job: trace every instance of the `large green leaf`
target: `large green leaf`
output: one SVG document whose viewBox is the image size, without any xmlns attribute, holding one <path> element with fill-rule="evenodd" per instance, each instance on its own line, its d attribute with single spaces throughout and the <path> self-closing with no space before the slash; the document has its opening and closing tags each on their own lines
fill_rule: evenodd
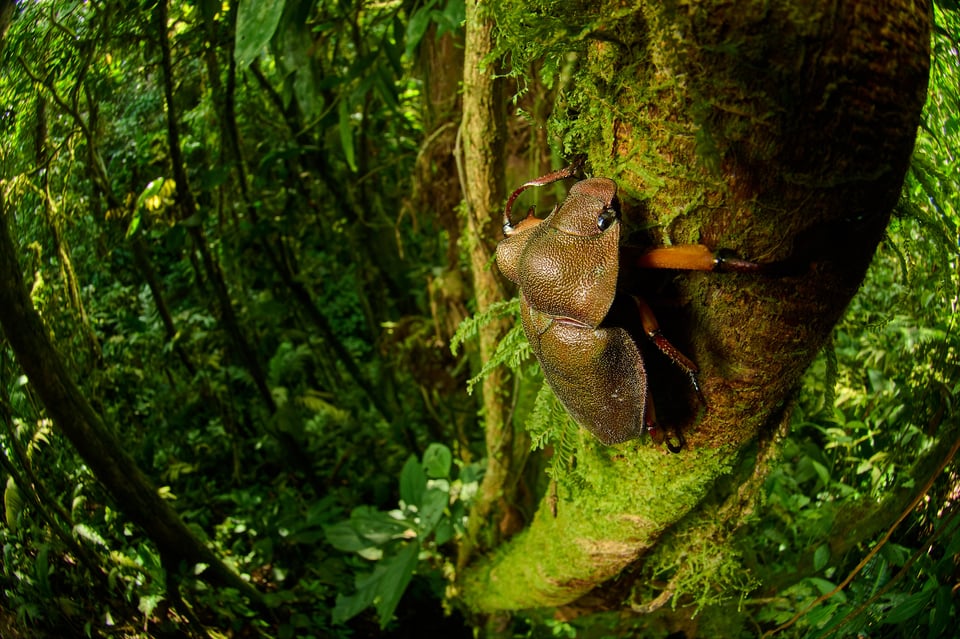
<svg viewBox="0 0 960 639">
<path fill-rule="evenodd" d="M 344 623 L 372 604 L 376 607 L 381 628 L 385 627 L 392 617 L 399 602 L 411 579 L 416 566 L 420 548 L 419 543 L 415 541 L 402 546 L 397 554 L 388 556 L 378 563 L 372 573 L 358 577 L 356 582 L 357 592 L 351 596 L 338 595 L 332 615 L 334 623 Z"/>
<path fill-rule="evenodd" d="M 275 33 L 284 9 L 285 1 L 281 0 L 260 1 L 256 0 L 240 0 L 238 8 L 234 56 L 238 67 L 244 69 L 263 51 Z"/>
</svg>

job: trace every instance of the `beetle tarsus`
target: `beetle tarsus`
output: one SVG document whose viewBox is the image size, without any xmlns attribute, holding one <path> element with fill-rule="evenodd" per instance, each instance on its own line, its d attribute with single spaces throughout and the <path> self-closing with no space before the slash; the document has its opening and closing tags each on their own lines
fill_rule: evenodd
<svg viewBox="0 0 960 639">
<path fill-rule="evenodd" d="M 761 264 L 740 258 L 731 251 L 726 249 L 720 249 L 714 255 L 714 272 L 726 272 L 755 273 L 761 271 L 763 268 Z"/>
</svg>

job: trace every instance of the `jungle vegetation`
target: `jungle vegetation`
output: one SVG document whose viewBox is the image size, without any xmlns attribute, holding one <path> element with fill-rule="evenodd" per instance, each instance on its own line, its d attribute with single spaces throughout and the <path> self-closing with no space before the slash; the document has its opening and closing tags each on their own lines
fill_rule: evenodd
<svg viewBox="0 0 960 639">
<path fill-rule="evenodd" d="M 6 639 L 58 637 L 953 637 L 960 616 L 959 305 L 960 301 L 960 7 L 954 0 L 786 3 L 395 0 L 376 2 L 309 0 L 0 0 L 0 549 L 0 635 Z M 573 422 L 547 385 L 520 327 L 516 288 L 500 275 L 493 259 L 509 191 L 576 159 L 619 184 L 628 236 L 620 255 L 624 291 L 649 301 L 666 336 L 699 365 L 703 404 L 662 356 L 644 351 L 659 421 L 683 432 L 687 445 L 676 455 L 650 436 L 606 447 Z M 776 267 L 765 275 L 644 271 L 630 266 L 644 248 L 696 242 Z M 558 184 L 526 193 L 520 204 L 546 212 L 566 191 Z"/>
</svg>

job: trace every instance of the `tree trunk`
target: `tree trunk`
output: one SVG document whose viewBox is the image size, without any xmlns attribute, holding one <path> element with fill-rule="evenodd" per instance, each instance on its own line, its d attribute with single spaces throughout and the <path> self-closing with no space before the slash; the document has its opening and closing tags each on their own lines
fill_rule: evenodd
<svg viewBox="0 0 960 639">
<path fill-rule="evenodd" d="M 498 223 L 505 194 L 503 157 L 505 128 L 505 110 L 502 83 L 488 59 L 493 47 L 493 23 L 487 6 L 481 0 L 468 0 L 466 7 L 466 29 L 464 51 L 462 142 L 463 156 L 463 187 L 466 204 L 466 236 L 468 240 L 474 294 L 480 314 L 502 298 L 504 289 L 491 265 L 493 253 L 492 240 L 499 237 Z M 477 548 L 487 548 L 496 545 L 501 532 L 512 532 L 517 520 L 512 498 L 519 469 L 519 463 L 529 446 L 521 432 L 515 433 L 510 413 L 509 392 L 513 381 L 502 366 L 484 379 L 482 389 L 482 414 L 487 450 L 487 467 L 470 516 L 467 538 L 460 548 L 458 562 L 463 567 Z M 490 358 L 509 327 L 501 320 L 492 322 L 482 329 L 479 336 L 479 355 L 484 362 Z M 481 525 L 488 520 L 495 523 L 481 539 Z"/>
<path fill-rule="evenodd" d="M 701 411 L 691 393 L 676 393 L 684 384 L 652 356 L 647 361 L 659 418 L 685 433 L 687 448 L 672 456 L 643 439 L 608 448 L 583 434 L 576 461 L 583 483 L 561 482 L 556 515 L 542 505 L 529 528 L 489 560 L 476 565 L 464 581 L 468 602 L 483 611 L 565 605 L 594 590 L 581 608 L 619 607 L 649 554 L 681 543 L 664 535 L 675 526 L 705 538 L 736 526 L 751 506 L 768 464 L 770 437 L 786 423 L 791 392 L 860 284 L 899 194 L 923 104 L 929 59 L 930 8 L 925 2 L 910 0 L 847 3 L 825 1 L 784 5 L 755 2 L 642 3 L 634 13 L 607 7 L 619 19 L 591 43 L 571 101 L 581 105 L 576 126 L 589 131 L 587 152 L 594 174 L 617 178 L 628 219 L 656 224 L 646 238 L 653 246 L 699 242 L 755 260 L 796 267 L 784 277 L 701 273 L 672 276 L 636 272 L 629 261 L 643 250 L 625 247 L 620 264 L 626 279 L 654 305 L 666 336 L 698 364 L 707 409 Z M 663 596 L 651 602 L 634 602 L 635 610 L 648 610 L 669 600 Z M 597 588 L 629 567 L 616 585 Z"/>
<path fill-rule="evenodd" d="M 205 273 L 213 288 L 224 330 L 230 339 L 261 398 L 271 413 L 276 412 L 276 404 L 267 383 L 265 374 L 255 351 L 240 325 L 221 266 L 212 253 L 201 225 L 195 222 L 189 225 L 188 232 L 201 258 Z M 189 184 L 181 149 L 176 106 L 174 99 L 174 80 L 167 24 L 167 0 L 160 0 L 155 9 L 155 17 L 161 52 L 162 83 L 167 115 L 167 138 L 171 164 L 177 191 L 177 200 L 181 209 L 182 219 L 194 218 L 198 213 L 196 202 Z M 291 446 L 292 452 L 299 453 L 297 446 Z"/>
</svg>

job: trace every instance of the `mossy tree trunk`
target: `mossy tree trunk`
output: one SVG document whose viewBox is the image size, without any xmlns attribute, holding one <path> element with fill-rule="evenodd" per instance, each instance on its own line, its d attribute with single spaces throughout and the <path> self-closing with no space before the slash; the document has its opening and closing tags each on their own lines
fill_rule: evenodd
<svg viewBox="0 0 960 639">
<path fill-rule="evenodd" d="M 651 358 L 653 392 L 661 421 L 681 426 L 688 446 L 673 456 L 644 439 L 606 448 L 584 434 L 576 458 L 582 483 L 560 482 L 555 513 L 543 503 L 531 525 L 488 559 L 473 565 L 463 581 L 468 602 L 483 612 L 572 604 L 582 611 L 626 607 L 645 612 L 670 599 L 671 587 L 631 591 L 653 553 L 693 543 L 720 545 L 753 506 L 796 384 L 858 288 L 898 198 L 924 100 L 929 56 L 930 8 L 924 1 L 898 0 L 851 3 L 824 0 L 772 5 L 765 2 L 643 2 L 627 12 L 617 3 L 595 9 L 598 16 L 618 16 L 597 27 L 603 36 L 590 41 L 570 102 L 580 105 L 577 126 L 594 174 L 616 178 L 631 221 L 654 225 L 644 239 L 652 245 L 702 243 L 762 262 L 786 264 L 797 268 L 778 277 L 723 274 L 631 273 L 630 259 L 640 251 L 624 248 L 621 268 L 654 306 L 667 336 L 698 364 L 707 407 L 701 411 L 691 393 L 677 393 L 684 383 Z"/>
<path fill-rule="evenodd" d="M 495 240 L 499 237 L 499 221 L 505 196 L 504 173 L 505 124 L 506 112 L 502 79 L 488 59 L 493 49 L 493 23 L 489 5 L 481 0 L 468 0 L 466 7 L 461 135 L 464 197 L 466 206 L 465 238 L 468 244 L 473 288 L 478 312 L 482 312 L 504 297 L 504 287 L 492 264 Z M 508 532 L 519 522 L 512 498 L 529 442 L 514 432 L 509 395 L 513 383 L 503 367 L 483 379 L 481 411 L 486 443 L 487 467 L 472 510 L 467 538 L 460 548 L 458 562 L 463 567 L 477 548 L 488 548 L 496 544 L 501 533 Z M 502 320 L 492 322 L 483 328 L 479 336 L 479 355 L 484 362 L 492 356 L 498 343 L 509 327 Z"/>
</svg>

